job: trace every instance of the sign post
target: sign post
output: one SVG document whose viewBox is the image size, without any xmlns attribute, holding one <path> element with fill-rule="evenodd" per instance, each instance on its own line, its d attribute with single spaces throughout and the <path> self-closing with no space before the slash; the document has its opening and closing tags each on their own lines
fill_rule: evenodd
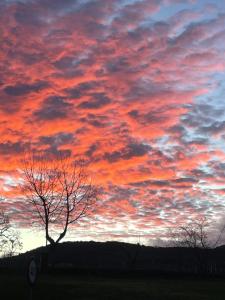
<svg viewBox="0 0 225 300">
<path fill-rule="evenodd" d="M 33 298 L 33 288 L 37 280 L 37 265 L 34 259 L 35 258 L 32 258 L 29 263 L 28 265 L 27 272 L 27 280 L 30 287 L 30 292 L 29 299 L 32 300 Z"/>
</svg>

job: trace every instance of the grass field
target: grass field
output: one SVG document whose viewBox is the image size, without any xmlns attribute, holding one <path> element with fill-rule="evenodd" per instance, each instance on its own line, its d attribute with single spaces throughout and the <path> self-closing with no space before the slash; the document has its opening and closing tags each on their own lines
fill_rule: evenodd
<svg viewBox="0 0 225 300">
<path fill-rule="evenodd" d="M 225 279 L 168 279 L 146 278 L 142 279 L 114 278 L 104 278 L 89 276 L 79 278 L 79 277 L 57 275 L 41 275 L 36 285 L 33 290 L 33 295 L 32 299 L 44 300 L 71 299 L 82 300 L 116 300 L 120 299 L 125 300 L 151 300 L 155 299 L 160 300 L 175 300 L 179 299 L 185 300 L 189 299 L 192 300 L 211 299 L 220 300 L 225 299 Z M 18 276 L 6 275 L 0 274 L 1 299 L 14 299 L 18 300 L 23 299 L 31 299 L 29 286 L 28 288 L 25 278 Z"/>
</svg>

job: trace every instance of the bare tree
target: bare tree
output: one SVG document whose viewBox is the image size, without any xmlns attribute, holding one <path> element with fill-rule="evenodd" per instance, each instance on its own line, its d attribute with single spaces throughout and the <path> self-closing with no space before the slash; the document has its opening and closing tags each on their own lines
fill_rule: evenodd
<svg viewBox="0 0 225 300">
<path fill-rule="evenodd" d="M 208 248 L 214 248 L 224 242 L 225 225 L 223 222 L 222 226 L 218 226 L 218 224 L 210 222 L 206 217 L 201 217 L 196 219 L 189 223 L 181 225 L 175 228 L 168 233 L 170 241 L 168 241 L 168 245 L 179 246 L 177 247 L 199 248 L 205 249 Z"/>
<path fill-rule="evenodd" d="M 10 228 L 9 218 L 7 214 L 6 214 L 4 210 L 0 210 L 0 252 L 2 252 L 8 239 L 8 236 Z"/>
<path fill-rule="evenodd" d="M 22 249 L 23 245 L 18 231 L 14 230 L 11 229 L 7 238 L 5 241 L 2 251 L 3 251 L 5 256 L 9 256 L 10 257 L 15 255 L 18 251 Z"/>
<path fill-rule="evenodd" d="M 60 156 L 54 157 L 47 157 L 43 154 L 37 155 L 33 154 L 23 160 L 22 168 L 24 181 L 23 189 L 27 197 L 32 204 L 41 222 L 44 226 L 45 230 L 46 243 L 48 242 L 52 245 L 59 243 L 65 236 L 68 228 L 72 223 L 76 222 L 85 215 L 96 199 L 97 195 L 97 189 L 91 182 L 88 175 L 87 170 L 83 161 L 74 162 L 71 158 L 65 158 Z M 60 230 L 58 237 L 54 239 L 52 234 L 53 226 Z"/>
<path fill-rule="evenodd" d="M 219 231 L 219 234 L 212 230 L 212 224 L 208 221 L 206 217 L 202 217 L 194 220 L 190 223 L 180 226 L 171 231 L 169 235 L 170 237 L 172 246 L 190 248 L 189 252 L 192 256 L 192 259 L 187 262 L 185 257 L 180 257 L 181 260 L 179 266 L 189 271 L 191 268 L 193 272 L 204 274 L 215 272 L 216 274 L 218 265 L 211 254 L 210 248 L 214 248 L 221 242 L 225 227 L 224 225 Z"/>
<path fill-rule="evenodd" d="M 6 236 L 6 234 L 10 227 L 9 219 L 8 215 L 3 211 L 5 210 L 0 210 L 0 236 L 2 237 Z"/>
<path fill-rule="evenodd" d="M 20 237 L 19 232 L 12 228 L 12 227 L 10 223 L 9 216 L 4 212 L 6 211 L 1 210 L 0 213 L 0 252 L 5 256 L 11 256 L 15 255 L 17 251 L 22 249 L 23 244 Z"/>
<path fill-rule="evenodd" d="M 170 232 L 170 237 L 172 240 L 172 244 L 175 246 L 181 247 L 198 248 L 209 248 L 210 244 L 208 236 L 208 230 L 209 224 L 205 217 L 197 219 L 196 220 L 190 223 L 183 225 L 182 225 Z"/>
</svg>

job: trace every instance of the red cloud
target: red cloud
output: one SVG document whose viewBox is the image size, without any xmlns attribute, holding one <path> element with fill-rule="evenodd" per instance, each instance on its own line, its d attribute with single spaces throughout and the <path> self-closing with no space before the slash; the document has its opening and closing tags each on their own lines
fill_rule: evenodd
<svg viewBox="0 0 225 300">
<path fill-rule="evenodd" d="M 0 92 L 0 107 L 1 139 L 0 143 L 1 183 L 2 194 L 6 196 L 15 216 L 24 226 L 25 221 L 19 211 L 23 208 L 23 202 L 18 184 L 19 176 L 19 162 L 24 152 L 30 149 L 46 150 L 51 152 L 64 151 L 72 155 L 85 157 L 95 181 L 102 186 L 104 191 L 103 204 L 96 207 L 97 229 L 100 224 L 116 218 L 123 232 L 130 223 L 136 231 L 153 226 L 162 226 L 168 223 L 179 222 L 182 218 L 179 214 L 208 213 L 209 207 L 204 202 L 211 203 L 204 191 L 203 179 L 208 184 L 220 184 L 223 179 L 223 173 L 214 168 L 216 179 L 212 181 L 211 162 L 224 159 L 224 152 L 215 138 L 222 138 L 223 120 L 217 109 L 209 108 L 198 103 L 199 99 L 206 98 L 212 87 L 219 85 L 220 80 L 215 77 L 211 85 L 211 78 L 216 72 L 218 77 L 225 66 L 223 62 L 224 43 L 222 43 L 224 19 L 223 15 L 213 19 L 191 23 L 203 14 L 190 10 L 181 12 L 167 19 L 160 19 L 160 12 L 167 7 L 164 1 L 135 1 L 131 4 L 124 5 L 121 1 L 90 1 L 84 5 L 75 1 L 68 2 L 59 0 L 55 2 L 38 0 L 30 3 L 8 3 L 4 0 L 0 7 L 2 17 L 0 21 L 1 33 L 1 42 L 0 53 L 2 70 Z M 218 198 L 223 192 L 223 188 L 213 191 Z M 7 180 L 9 174 L 16 183 L 11 185 Z M 125 219 L 128 225 L 123 226 L 120 216 Z M 218 113 L 221 120 L 215 123 Z M 109 229 L 105 224 L 105 232 Z M 205 126 L 199 125 L 200 120 Z"/>
</svg>

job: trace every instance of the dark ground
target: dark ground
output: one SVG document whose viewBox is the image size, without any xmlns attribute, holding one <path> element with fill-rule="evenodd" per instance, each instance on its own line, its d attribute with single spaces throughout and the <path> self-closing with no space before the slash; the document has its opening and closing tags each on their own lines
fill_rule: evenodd
<svg viewBox="0 0 225 300">
<path fill-rule="evenodd" d="M 59 299 L 68 300 L 167 300 L 202 300 L 225 300 L 225 246 L 213 249 L 163 248 L 157 248 L 114 242 L 99 243 L 93 242 L 66 242 L 58 245 L 56 249 L 44 248 L 39 248 L 17 256 L 0 260 L 0 299 L 31 300 L 55 300 Z M 41 273 L 33 290 L 33 296 L 31 299 L 31 290 L 26 280 L 27 265 L 31 258 L 34 258 Z"/>
<path fill-rule="evenodd" d="M 12 274 L 0 274 L 1 299 L 14 299 L 18 300 L 22 299 L 55 300 L 60 299 L 93 300 L 112 300 L 117 299 L 128 300 L 148 300 L 161 299 L 165 300 L 169 299 L 174 300 L 180 299 L 185 300 L 189 299 L 193 300 L 198 299 L 216 300 L 225 299 L 225 279 L 221 278 L 216 278 L 212 279 L 206 278 L 204 279 L 187 277 L 185 278 L 166 278 L 148 277 L 138 278 L 116 277 L 100 277 L 92 275 L 83 275 L 80 277 L 72 275 L 64 275 L 60 274 L 56 275 L 40 275 L 36 285 L 33 290 L 33 297 L 31 298 L 29 285 L 27 285 L 25 276 Z"/>
</svg>

